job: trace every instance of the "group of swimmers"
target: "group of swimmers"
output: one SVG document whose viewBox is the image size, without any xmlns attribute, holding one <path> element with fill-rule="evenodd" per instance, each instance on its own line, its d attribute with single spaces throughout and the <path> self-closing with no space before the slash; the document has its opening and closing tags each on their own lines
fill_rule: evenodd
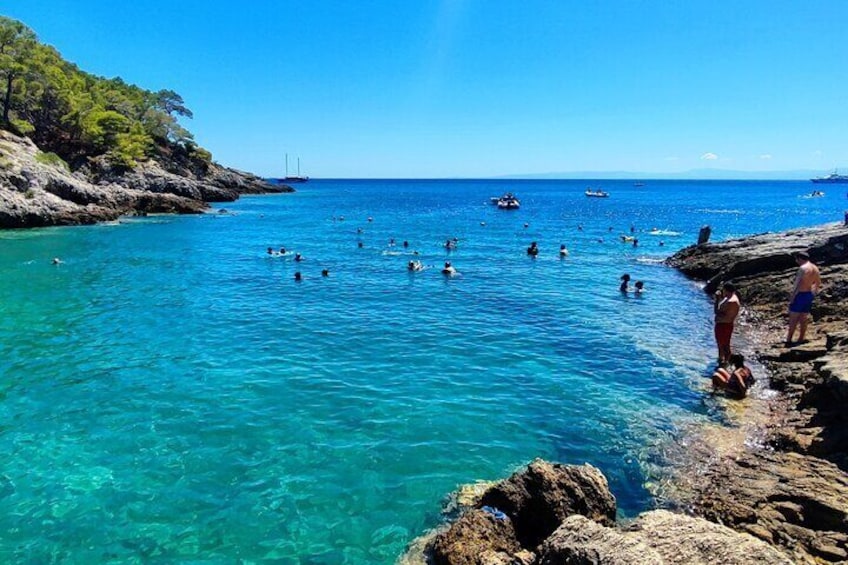
<svg viewBox="0 0 848 565">
<path fill-rule="evenodd" d="M 631 290 L 629 286 L 630 281 L 631 277 L 627 272 L 620 277 L 621 283 L 619 289 L 621 293 L 627 293 Z M 645 291 L 644 286 L 644 282 L 640 280 L 635 282 L 633 290 L 635 294 L 640 295 Z"/>
</svg>

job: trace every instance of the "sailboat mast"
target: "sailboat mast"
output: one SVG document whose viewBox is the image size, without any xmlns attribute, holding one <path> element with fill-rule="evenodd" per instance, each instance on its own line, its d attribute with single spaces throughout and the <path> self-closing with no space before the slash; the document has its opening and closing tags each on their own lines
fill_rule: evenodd
<svg viewBox="0 0 848 565">
<path fill-rule="evenodd" d="M 288 177 L 288 155 L 286 152 L 285 157 L 285 177 Z"/>
<path fill-rule="evenodd" d="M 300 179 L 301 174 L 300 173 L 300 159 L 298 156 L 297 163 L 297 175 Z"/>
</svg>

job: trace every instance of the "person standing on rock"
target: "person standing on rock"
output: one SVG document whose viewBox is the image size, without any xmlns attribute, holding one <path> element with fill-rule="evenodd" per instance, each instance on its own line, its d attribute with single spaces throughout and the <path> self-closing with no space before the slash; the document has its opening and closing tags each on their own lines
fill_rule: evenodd
<svg viewBox="0 0 848 565">
<path fill-rule="evenodd" d="M 723 284 L 721 290 L 715 292 L 714 303 L 715 322 L 714 331 L 718 352 L 718 361 L 719 365 L 724 365 L 729 362 L 731 351 L 731 339 L 735 322 L 740 310 L 740 302 L 734 285 L 728 282 Z"/>
<path fill-rule="evenodd" d="M 808 253 L 803 250 L 794 254 L 796 262 L 799 266 L 789 301 L 789 326 L 785 345 L 790 348 L 793 344 L 793 337 L 796 329 L 800 324 L 799 342 L 805 342 L 805 336 L 814 296 L 820 289 L 821 285 L 820 272 L 818 267 L 810 261 Z"/>
</svg>

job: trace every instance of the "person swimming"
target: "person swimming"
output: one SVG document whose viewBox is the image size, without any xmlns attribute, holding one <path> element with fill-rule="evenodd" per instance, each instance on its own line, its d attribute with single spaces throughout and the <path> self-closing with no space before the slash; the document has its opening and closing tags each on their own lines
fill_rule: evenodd
<svg viewBox="0 0 848 565">
<path fill-rule="evenodd" d="M 300 262 L 304 260 L 303 256 L 299 253 L 296 253 L 294 258 L 296 262 Z"/>
<path fill-rule="evenodd" d="M 328 277 L 329 275 L 329 269 L 325 269 L 327 268 L 323 269 L 321 273 L 323 277 Z"/>
<path fill-rule="evenodd" d="M 279 255 L 286 255 L 287 251 L 285 247 L 281 247 L 279 251 Z"/>
<path fill-rule="evenodd" d="M 559 255 L 561 259 L 562 258 L 567 257 L 569 252 L 564 244 L 561 244 L 559 251 Z"/>
<path fill-rule="evenodd" d="M 444 267 L 441 272 L 445 275 L 452 276 L 456 274 L 456 270 L 452 265 L 450 261 L 446 261 Z"/>
<path fill-rule="evenodd" d="M 299 271 L 294 273 L 294 280 L 299 282 L 300 281 L 302 280 L 302 276 L 300 272 Z"/>
<path fill-rule="evenodd" d="M 539 251 L 537 244 L 537 242 L 533 241 L 526 251 L 527 254 L 535 258 L 538 255 Z"/>
<path fill-rule="evenodd" d="M 270 247 L 268 247 L 267 250 L 267 254 L 270 255 L 274 255 L 274 250 Z M 54 261 L 55 263 L 55 258 Z"/>
<path fill-rule="evenodd" d="M 636 281 L 634 285 L 636 294 L 642 294 L 644 291 L 644 282 L 642 281 Z"/>
<path fill-rule="evenodd" d="M 418 260 L 410 260 L 407 267 L 410 272 L 418 272 L 423 270 L 424 268 L 423 264 Z"/>
<path fill-rule="evenodd" d="M 623 293 L 629 292 L 629 282 L 631 279 L 630 275 L 625 273 L 621 276 L 620 280 L 622 281 L 619 290 Z"/>
<path fill-rule="evenodd" d="M 53 265 L 57 265 L 62 264 L 62 260 L 58 257 L 55 257 L 52 259 L 52 263 Z"/>
</svg>

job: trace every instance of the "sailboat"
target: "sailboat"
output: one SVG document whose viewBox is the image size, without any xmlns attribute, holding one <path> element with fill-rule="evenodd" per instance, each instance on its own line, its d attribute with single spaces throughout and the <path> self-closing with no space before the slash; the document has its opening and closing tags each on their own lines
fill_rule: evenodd
<svg viewBox="0 0 848 565">
<path fill-rule="evenodd" d="M 286 154 L 285 157 L 286 176 L 282 180 L 287 183 L 298 183 L 307 182 L 310 178 L 307 176 L 302 176 L 300 172 L 300 160 L 298 156 L 297 161 L 297 176 L 289 176 L 288 169 L 288 154 Z"/>
</svg>

